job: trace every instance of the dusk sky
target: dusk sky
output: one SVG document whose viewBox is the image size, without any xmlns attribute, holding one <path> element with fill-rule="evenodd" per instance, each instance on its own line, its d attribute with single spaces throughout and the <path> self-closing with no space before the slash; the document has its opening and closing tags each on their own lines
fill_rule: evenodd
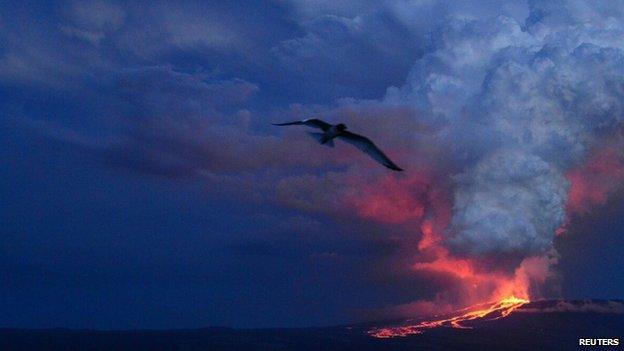
<svg viewBox="0 0 624 351">
<path fill-rule="evenodd" d="M 509 283 L 533 298 L 624 298 L 624 1 L 365 1 L 91 1 L 0 1 L 0 327 L 48 328 L 53 327 L 116 329 L 157 328 L 320 326 L 430 313 L 502 296 Z M 370 136 L 405 172 L 391 172 L 346 143 L 337 141 L 334 149 L 320 145 L 306 135 L 306 126 L 276 127 L 270 124 L 311 117 L 348 124 L 349 130 Z"/>
</svg>

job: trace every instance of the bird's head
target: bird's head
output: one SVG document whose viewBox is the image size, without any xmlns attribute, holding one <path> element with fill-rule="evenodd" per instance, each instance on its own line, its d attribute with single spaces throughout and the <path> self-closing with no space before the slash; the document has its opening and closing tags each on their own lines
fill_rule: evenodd
<svg viewBox="0 0 624 351">
<path fill-rule="evenodd" d="M 347 129 L 347 126 L 343 123 L 339 123 L 341 124 L 337 124 L 336 127 L 338 131 L 343 131 Z"/>
</svg>

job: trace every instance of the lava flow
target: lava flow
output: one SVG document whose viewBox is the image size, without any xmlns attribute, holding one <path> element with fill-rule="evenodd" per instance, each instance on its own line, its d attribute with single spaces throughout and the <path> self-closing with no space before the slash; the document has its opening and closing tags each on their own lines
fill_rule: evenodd
<svg viewBox="0 0 624 351">
<path fill-rule="evenodd" d="M 483 320 L 494 320 L 506 317 L 518 308 L 529 302 L 528 300 L 512 296 L 496 302 L 487 303 L 469 307 L 455 312 L 450 316 L 446 318 L 425 321 L 412 325 L 381 328 L 376 328 L 369 331 L 368 334 L 374 337 L 379 338 L 406 337 L 405 336 L 423 333 L 425 329 L 430 329 L 445 326 L 462 329 L 468 329 L 472 328 L 461 323 L 481 318 L 486 318 Z"/>
</svg>

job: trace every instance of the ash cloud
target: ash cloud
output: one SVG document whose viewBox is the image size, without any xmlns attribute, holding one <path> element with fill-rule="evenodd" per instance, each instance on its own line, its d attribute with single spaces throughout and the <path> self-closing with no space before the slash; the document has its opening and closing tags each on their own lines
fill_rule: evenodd
<svg viewBox="0 0 624 351">
<path fill-rule="evenodd" d="M 273 64 L 291 75 L 304 66 L 310 75 L 331 74 L 334 62 L 348 62 L 352 67 L 338 67 L 347 81 L 364 71 L 376 72 L 380 69 L 361 61 L 361 57 L 376 57 L 370 62 L 384 62 L 389 51 L 414 62 L 403 85 L 389 88 L 380 100 L 341 99 L 333 105 L 293 107 L 273 112 L 271 118 L 320 113 L 331 119 L 352 122 L 394 153 L 413 173 L 434 175 L 444 187 L 452 189 L 452 218 L 445 234 L 447 244 L 458 253 L 481 255 L 518 254 L 521 258 L 551 250 L 555 230 L 564 224 L 569 181 L 565 173 L 585 160 L 596 140 L 611 134 L 624 112 L 624 66 L 622 13 L 610 2 L 563 1 L 555 3 L 530 0 L 526 6 L 507 4 L 499 8 L 484 3 L 474 10 L 451 2 L 424 2 L 414 7 L 403 3 L 383 2 L 350 9 L 321 2 L 309 4 L 292 2 L 293 17 L 301 26 L 303 35 L 278 42 L 262 60 L 274 60 Z M 349 191 L 339 189 L 361 183 L 347 149 L 339 148 L 336 157 L 316 157 L 302 161 L 297 155 L 312 153 L 312 148 L 289 132 L 277 137 L 253 127 L 269 119 L 245 108 L 250 98 L 263 92 L 257 84 L 236 78 L 217 80 L 161 67 L 120 69 L 110 62 L 107 71 L 117 77 L 118 98 L 127 102 L 119 114 L 134 117 L 121 119 L 122 131 L 107 140 L 94 142 L 94 149 L 113 164 L 173 177 L 210 173 L 217 177 L 235 172 L 263 172 L 276 169 L 277 200 L 287 206 L 314 211 L 327 203 L 349 208 L 382 222 L 402 222 L 426 216 L 427 210 L 406 200 L 414 214 L 388 219 L 360 205 L 366 198 L 346 200 L 293 196 L 330 180 L 339 195 Z M 117 46 L 137 28 L 128 9 L 96 3 L 103 9 L 103 18 L 84 18 L 79 6 L 68 12 L 75 28 L 99 30 L 93 37 L 111 36 Z M 305 167 L 307 161 L 310 168 L 325 165 L 319 172 L 282 173 L 297 167 Z M 250 187 L 267 187 L 266 179 L 256 181 L 240 180 Z M 201 42 L 179 32 L 184 47 Z M 410 40 L 384 40 L 398 37 L 401 31 Z M 377 84 L 358 82 L 350 88 Z M 405 65 L 395 60 L 387 63 L 394 67 Z M 176 13 L 186 15 L 190 5 Z M 289 151 L 278 146 L 289 142 Z M 324 149 L 315 154 L 329 156 Z M 391 200 L 402 198 L 389 193 Z M 379 129 L 380 119 L 387 122 Z"/>
<path fill-rule="evenodd" d="M 65 92 L 92 110 L 81 123 L 35 123 L 39 129 L 114 167 L 171 178 L 199 178 L 215 191 L 236 193 L 248 201 L 334 218 L 365 219 L 357 234 L 368 238 L 378 266 L 385 265 L 378 275 L 387 280 L 390 267 L 403 273 L 398 280 L 420 274 L 413 269 L 414 260 L 436 262 L 432 248 L 441 243 L 460 255 L 485 259 L 474 271 L 489 273 L 494 264 L 488 258 L 513 256 L 506 268 L 511 273 L 522 260 L 551 253 L 555 231 L 563 225 L 570 207 L 586 212 L 586 202 L 603 203 L 607 193 L 618 189 L 619 178 L 602 161 L 583 166 L 606 137 L 623 144 L 616 130 L 624 112 L 624 15 L 621 1 L 577 1 L 481 2 L 468 6 L 456 1 L 378 1 L 353 6 L 347 2 L 284 2 L 280 5 L 247 6 L 185 3 L 181 6 L 160 3 L 145 13 L 137 4 L 96 1 L 70 4 L 52 22 L 23 28 L 0 14 L 5 29 L 0 35 L 4 42 L 0 58 L 0 78 L 6 87 L 42 87 Z M 391 175 L 346 145 L 327 150 L 301 138 L 301 130 L 268 130 L 269 122 L 319 115 L 333 122 L 341 121 L 374 140 L 408 171 L 401 175 Z M 455 284 L 456 295 L 467 295 L 474 285 L 462 285 L 462 275 L 450 281 L 430 268 L 418 283 L 440 275 L 439 289 Z M 13 14 L 22 23 L 31 23 L 26 10 Z M 417 241 L 420 234 L 430 236 L 426 245 Z M 248 16 L 264 13 L 249 24 Z"/>
<path fill-rule="evenodd" d="M 450 151 L 454 185 L 453 218 L 446 235 L 449 245 L 458 253 L 482 255 L 509 253 L 517 253 L 522 256 L 544 253 L 552 248 L 555 230 L 563 224 L 569 183 L 565 176 L 566 171 L 580 163 L 596 141 L 612 132 L 621 121 L 623 113 L 624 83 L 622 27 L 619 21 L 620 11 L 609 12 L 611 5 L 606 2 L 561 2 L 554 6 L 550 2 L 530 1 L 529 16 L 524 22 L 505 16 L 474 20 L 453 16 L 435 34 L 436 48 L 417 61 L 403 87 L 389 89 L 382 103 L 409 105 L 419 112 L 417 116 L 437 129 L 437 147 Z"/>
<path fill-rule="evenodd" d="M 252 97 L 262 94 L 263 86 L 238 78 L 218 79 L 199 73 L 184 73 L 162 66 L 127 69 L 109 55 L 102 57 L 97 69 L 112 74 L 116 83 L 111 89 L 123 103 L 118 112 L 120 127 L 108 138 L 93 141 L 87 146 L 112 164 L 173 177 L 211 173 L 211 177 L 231 176 L 233 172 L 249 172 L 243 181 L 249 187 L 267 188 L 266 178 L 248 174 L 273 172 L 278 190 L 274 197 L 287 206 L 314 211 L 328 202 L 383 222 L 400 222 L 427 217 L 428 213 L 418 199 L 414 203 L 390 192 L 388 198 L 409 204 L 409 214 L 386 219 L 381 212 L 361 206 L 367 198 L 334 199 L 293 196 L 329 181 L 339 196 L 349 191 L 339 189 L 363 183 L 357 171 L 364 161 L 349 159 L 347 148 L 339 148 L 331 158 L 326 150 L 315 151 L 289 131 L 277 137 L 257 126 L 269 119 L 283 119 L 295 112 L 299 115 L 319 114 L 353 123 L 389 150 L 418 178 L 423 172 L 451 191 L 452 218 L 445 234 L 446 243 L 458 253 L 479 255 L 518 254 L 521 258 L 551 250 L 555 230 L 564 224 L 569 181 L 565 174 L 585 160 L 596 140 L 609 135 L 624 115 L 624 68 L 622 12 L 611 2 L 560 1 L 556 3 L 531 0 L 524 6 L 505 3 L 501 8 L 485 3 L 474 9 L 445 1 L 420 3 L 413 6 L 399 2 L 382 2 L 351 9 L 322 2 L 290 4 L 293 17 L 301 27 L 302 35 L 273 43 L 261 60 L 293 74 L 304 66 L 310 75 L 334 74 L 330 68 L 335 62 L 348 62 L 353 67 L 338 67 L 347 82 L 369 70 L 377 83 L 356 82 L 350 89 L 379 83 L 378 68 L 360 60 L 372 56 L 371 62 L 385 62 L 389 52 L 414 61 L 403 86 L 389 87 L 381 100 L 341 99 L 331 105 L 291 107 L 271 112 L 270 118 L 246 108 Z M 100 17 L 84 17 L 89 7 L 75 5 L 66 11 L 66 29 L 90 31 L 86 38 L 93 46 L 86 51 L 93 55 L 105 41 L 124 51 L 124 40 L 143 30 L 133 19 L 133 9 L 94 1 L 89 6 L 102 9 Z M 183 16 L 192 26 L 211 27 L 211 31 L 199 40 L 180 30 L 174 44 L 169 40 L 155 40 L 170 50 L 205 49 L 205 41 L 215 36 L 225 40 L 237 36 L 219 34 L 220 26 L 199 25 L 188 11 L 197 7 L 189 4 L 173 14 Z M 298 155 L 313 153 L 317 156 L 302 161 Z M 405 66 L 405 62 L 390 60 L 388 66 Z M 418 186 L 431 187 L 434 181 L 429 180 Z M 427 197 L 414 190 L 414 198 Z M 405 33 L 406 41 L 394 39 Z M 309 169 L 325 165 L 316 173 Z M 285 174 L 303 166 L 296 174 Z M 71 67 L 78 73 L 86 68 Z M 24 52 L 15 50 L 15 58 Z M 288 143 L 288 151 L 279 146 Z M 213 51 L 221 47 L 208 45 Z"/>
<path fill-rule="evenodd" d="M 454 199 L 454 215 L 451 225 L 454 232 L 450 243 L 455 247 L 479 254 L 491 252 L 542 252 L 552 247 L 552 235 L 565 218 L 564 208 L 567 186 L 566 180 L 559 171 L 537 156 L 516 150 L 511 151 L 501 150 L 477 163 L 471 170 L 458 176 L 457 188 Z"/>
</svg>

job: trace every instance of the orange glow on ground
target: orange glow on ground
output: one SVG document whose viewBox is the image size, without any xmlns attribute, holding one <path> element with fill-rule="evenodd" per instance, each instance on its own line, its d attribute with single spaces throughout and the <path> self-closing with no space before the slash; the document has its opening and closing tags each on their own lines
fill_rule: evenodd
<svg viewBox="0 0 624 351">
<path fill-rule="evenodd" d="M 535 256 L 525 258 L 513 272 L 495 269 L 490 266 L 484 266 L 479 264 L 478 258 L 456 257 L 443 245 L 440 235 L 432 221 L 424 221 L 421 227 L 422 237 L 418 245 L 419 252 L 428 260 L 421 262 L 417 262 L 412 265 L 412 269 L 416 271 L 453 277 L 461 288 L 461 300 L 464 305 L 471 306 L 452 312 L 423 320 L 418 323 L 376 328 L 369 331 L 369 335 L 378 338 L 400 337 L 422 333 L 429 329 L 441 327 L 448 327 L 460 329 L 466 329 L 471 328 L 466 322 L 477 320 L 489 321 L 507 317 L 516 310 L 530 301 L 529 291 L 532 283 L 542 284 L 549 275 L 549 267 L 555 262 L 547 255 Z M 414 310 L 414 315 L 418 314 L 419 310 Z"/>
<path fill-rule="evenodd" d="M 382 338 L 403 337 L 422 333 L 427 329 L 442 327 L 449 327 L 461 329 L 468 329 L 472 328 L 461 323 L 468 321 L 482 319 L 489 321 L 507 317 L 514 311 L 530 301 L 526 299 L 511 296 L 496 302 L 482 304 L 459 310 L 445 318 L 426 320 L 413 325 L 381 328 L 376 328 L 369 331 L 369 335 L 378 338 Z"/>
<path fill-rule="evenodd" d="M 436 315 L 429 320 L 419 320 L 418 323 L 378 328 L 368 331 L 371 336 L 381 338 L 419 334 L 428 329 L 440 327 L 470 328 L 468 321 L 479 319 L 489 320 L 503 318 L 530 301 L 533 284 L 543 284 L 549 275 L 549 268 L 557 261 L 546 254 L 524 258 L 515 269 L 510 265 L 497 265 L 478 255 L 456 254 L 446 246 L 445 233 L 451 221 L 452 213 L 450 190 L 442 184 L 437 184 L 426 171 L 409 177 L 401 178 L 387 176 L 376 180 L 374 186 L 364 183 L 358 184 L 358 192 L 349 193 L 344 197 L 360 217 L 385 223 L 417 225 L 421 235 L 418 241 L 405 240 L 409 250 L 415 250 L 413 260 L 400 262 L 401 268 L 409 270 L 423 278 L 432 277 L 434 284 L 440 285 L 440 291 L 427 300 L 420 300 L 387 308 L 385 313 L 406 316 L 427 316 Z"/>
</svg>

